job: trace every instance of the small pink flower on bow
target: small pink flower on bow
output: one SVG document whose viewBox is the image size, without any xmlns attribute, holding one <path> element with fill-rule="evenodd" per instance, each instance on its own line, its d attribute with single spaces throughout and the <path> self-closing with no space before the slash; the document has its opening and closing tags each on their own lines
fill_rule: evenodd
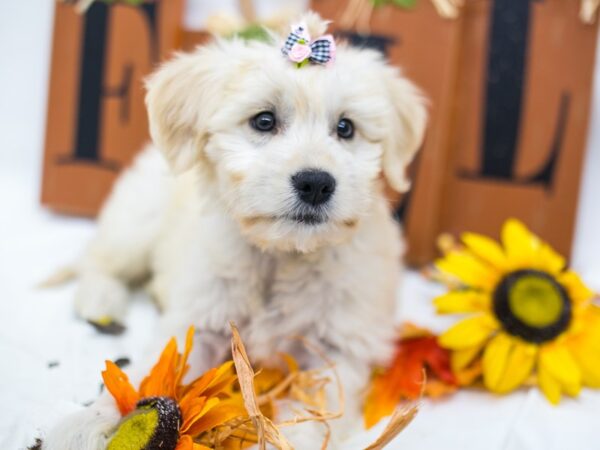
<svg viewBox="0 0 600 450">
<path fill-rule="evenodd" d="M 288 57 L 291 61 L 297 63 L 300 68 L 304 63 L 309 62 L 316 64 L 329 65 L 335 60 L 336 48 L 334 37 L 330 35 L 325 35 L 312 41 L 311 40 L 305 24 L 302 24 L 292 27 L 292 32 L 288 36 L 281 52 Z"/>
<path fill-rule="evenodd" d="M 298 63 L 302 62 L 311 56 L 312 51 L 310 46 L 306 44 L 301 44 L 296 42 L 292 47 L 288 54 L 289 59 L 294 62 Z"/>
</svg>

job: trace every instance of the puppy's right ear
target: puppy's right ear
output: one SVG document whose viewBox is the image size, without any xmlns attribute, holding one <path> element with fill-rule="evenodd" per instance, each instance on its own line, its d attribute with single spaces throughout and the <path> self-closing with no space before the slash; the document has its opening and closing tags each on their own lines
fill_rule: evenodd
<svg viewBox="0 0 600 450">
<path fill-rule="evenodd" d="M 189 169 L 202 158 L 202 151 L 208 138 L 207 123 L 218 103 L 220 88 L 224 83 L 226 67 L 222 62 L 228 60 L 223 56 L 224 50 L 218 43 L 198 49 L 193 53 L 177 55 L 174 59 L 166 63 L 147 79 L 146 85 L 147 89 L 146 104 L 148 112 L 151 138 L 166 158 L 175 173 L 180 173 Z"/>
</svg>

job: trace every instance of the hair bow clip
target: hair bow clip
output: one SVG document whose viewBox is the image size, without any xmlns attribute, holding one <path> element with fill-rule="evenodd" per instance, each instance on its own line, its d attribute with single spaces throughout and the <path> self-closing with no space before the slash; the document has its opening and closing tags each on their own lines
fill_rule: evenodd
<svg viewBox="0 0 600 450">
<path fill-rule="evenodd" d="M 297 64 L 299 68 L 309 63 L 331 66 L 335 59 L 336 47 L 335 41 L 332 35 L 324 35 L 314 40 L 311 39 L 305 24 L 292 26 L 292 31 L 288 36 L 282 49 L 282 52 L 288 59 Z"/>
</svg>

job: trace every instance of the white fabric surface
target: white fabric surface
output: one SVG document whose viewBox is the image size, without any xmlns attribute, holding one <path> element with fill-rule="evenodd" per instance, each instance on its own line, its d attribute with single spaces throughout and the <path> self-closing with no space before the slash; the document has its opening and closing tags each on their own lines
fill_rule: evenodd
<svg viewBox="0 0 600 450">
<path fill-rule="evenodd" d="M 2 208 L 0 215 L 0 450 L 23 449 L 63 415 L 92 400 L 98 393 L 103 360 L 124 356 L 139 357 L 158 317 L 154 308 L 140 297 L 133 301 L 128 319 L 129 331 L 120 338 L 99 335 L 86 324 L 74 319 L 72 303 L 73 285 L 53 290 L 36 290 L 35 285 L 53 271 L 76 258 L 94 229 L 91 221 L 54 215 L 38 207 L 39 177 L 43 144 L 52 12 L 52 0 L 3 0 L 0 4 L 0 204 Z M 425 403 L 415 422 L 388 448 L 392 449 L 531 450 L 600 449 L 600 392 L 584 390 L 578 400 L 565 399 L 558 408 L 550 406 L 536 389 L 526 389 L 502 398 L 482 392 L 461 392 L 445 400 Z M 573 263 L 592 287 L 600 291 L 600 210 L 597 205 L 600 192 L 600 140 L 598 106 L 600 102 L 600 91 L 596 88 L 589 146 L 581 197 Z M 401 317 L 441 332 L 453 319 L 436 317 L 429 301 L 441 289 L 411 272 L 402 287 Z M 373 440 L 382 428 L 382 423 L 371 432 L 359 435 L 347 449 L 360 449 Z M 59 362 L 57 367 L 49 368 L 50 362 Z"/>
</svg>

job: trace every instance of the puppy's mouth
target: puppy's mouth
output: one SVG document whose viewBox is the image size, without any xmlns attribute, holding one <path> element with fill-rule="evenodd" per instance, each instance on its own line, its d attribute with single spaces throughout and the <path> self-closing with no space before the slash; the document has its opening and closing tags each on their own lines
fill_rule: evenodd
<svg viewBox="0 0 600 450">
<path fill-rule="evenodd" d="M 327 217 L 325 214 L 310 212 L 305 212 L 303 213 L 298 213 L 285 216 L 286 219 L 304 225 L 312 226 L 321 224 L 327 222 Z"/>
<path fill-rule="evenodd" d="M 329 218 L 329 208 L 322 206 L 310 206 L 303 204 L 297 204 L 282 216 L 287 222 L 293 222 L 300 225 L 311 226 L 316 226 L 328 222 Z"/>
<path fill-rule="evenodd" d="M 243 225 L 247 227 L 255 225 L 261 222 L 273 222 L 282 221 L 311 227 L 323 224 L 329 221 L 327 214 L 316 212 L 292 212 L 287 214 L 276 216 L 263 216 L 247 217 L 242 220 Z"/>
</svg>

